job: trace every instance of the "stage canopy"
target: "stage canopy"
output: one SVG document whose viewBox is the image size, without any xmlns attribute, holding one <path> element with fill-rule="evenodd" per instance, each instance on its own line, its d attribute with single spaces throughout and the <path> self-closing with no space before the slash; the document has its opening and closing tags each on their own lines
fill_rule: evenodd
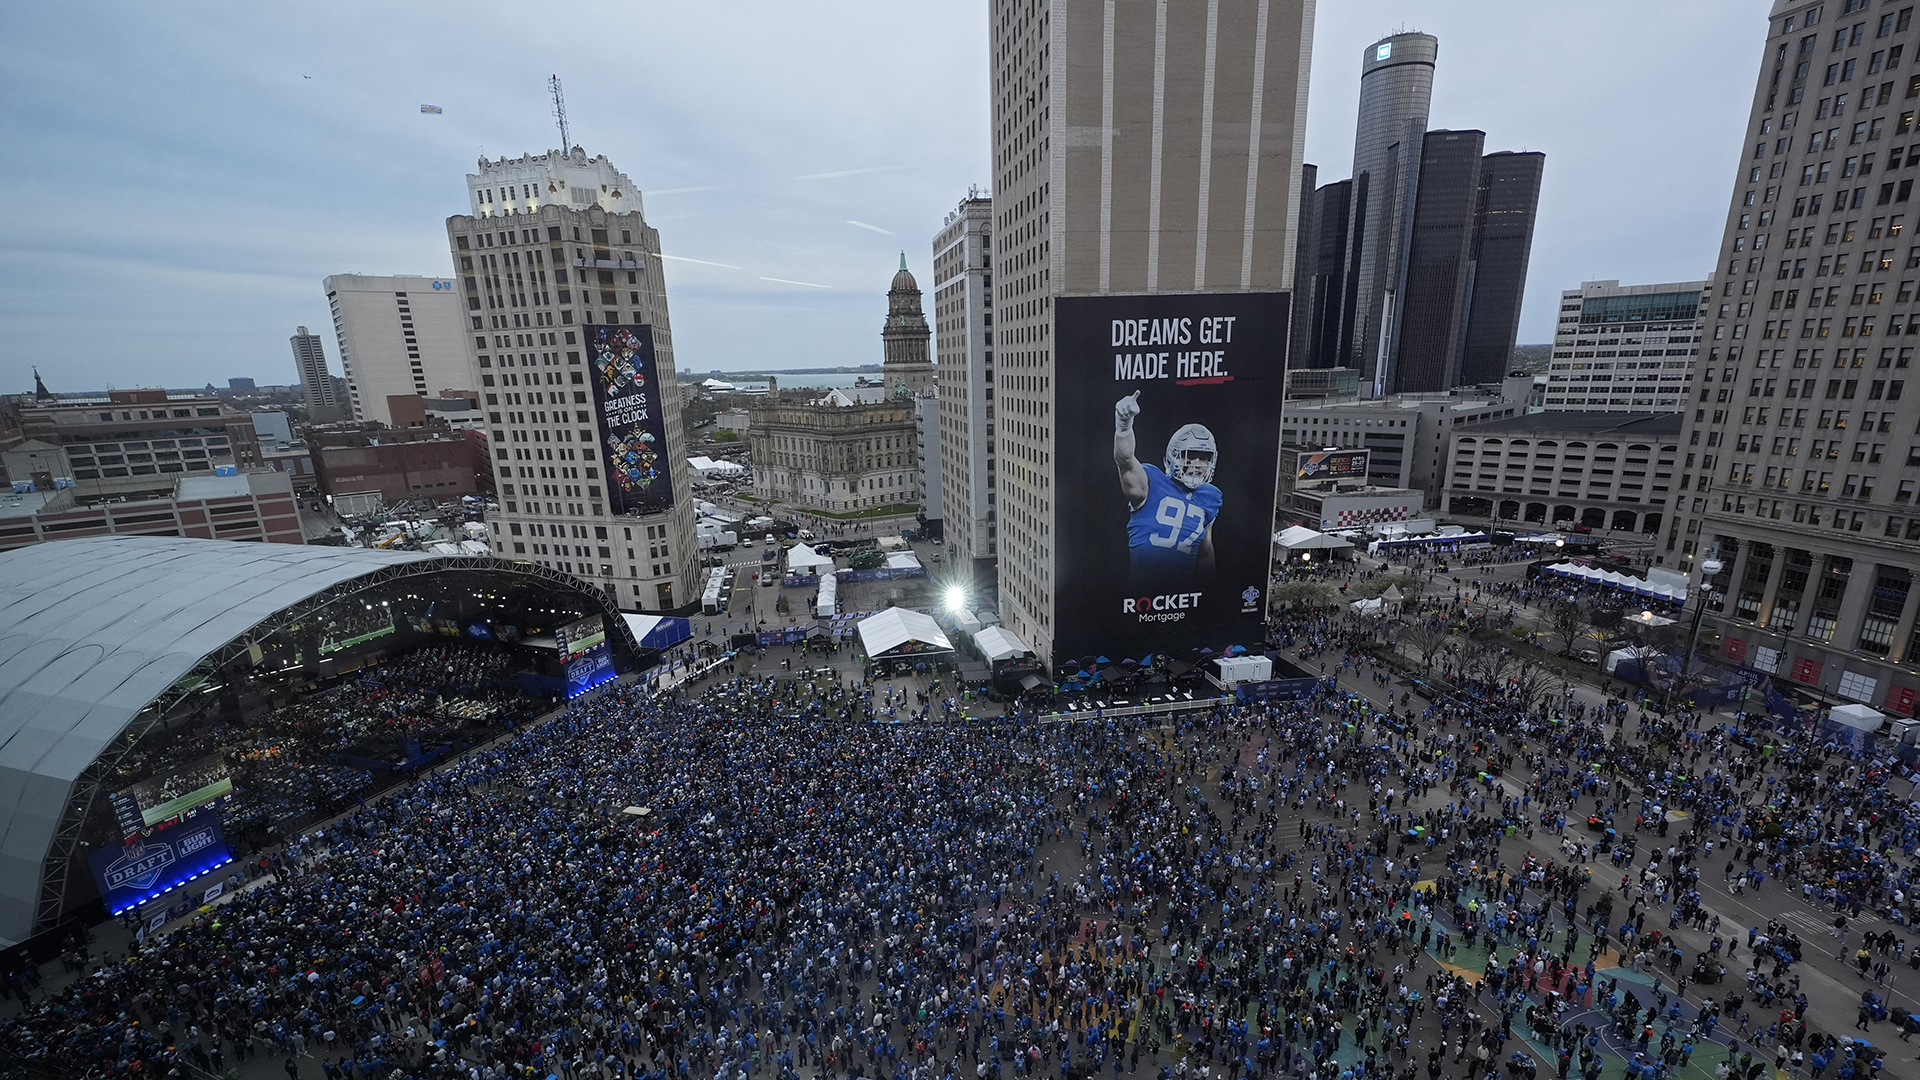
<svg viewBox="0 0 1920 1080">
<path fill-rule="evenodd" d="M 922 654 L 951 652 L 953 647 L 949 639 L 930 616 L 907 608 L 892 608 L 865 619 L 856 625 L 863 647 L 871 660 Z"/>
<path fill-rule="evenodd" d="M 630 629 L 634 638 L 642 647 L 663 650 L 688 639 L 692 636 L 690 622 L 686 619 L 643 614 L 622 613 L 622 617 Z"/>
</svg>

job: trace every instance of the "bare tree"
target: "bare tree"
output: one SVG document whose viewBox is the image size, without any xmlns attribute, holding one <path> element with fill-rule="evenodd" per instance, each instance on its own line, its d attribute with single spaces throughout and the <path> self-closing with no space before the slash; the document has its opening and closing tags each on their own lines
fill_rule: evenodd
<svg viewBox="0 0 1920 1080">
<path fill-rule="evenodd" d="M 1558 675 L 1530 656 L 1521 656 L 1516 659 L 1511 676 L 1510 696 L 1513 702 L 1523 711 L 1531 711 L 1559 680 Z"/>
<path fill-rule="evenodd" d="M 1509 651 L 1497 643 L 1468 638 L 1461 645 L 1461 671 L 1466 678 L 1486 684 L 1495 684 L 1504 682 L 1516 661 Z"/>
<path fill-rule="evenodd" d="M 1440 646 L 1452 636 L 1444 621 L 1436 617 L 1422 618 L 1417 616 L 1405 624 L 1398 636 L 1402 643 L 1416 648 L 1419 652 L 1423 670 L 1431 670 L 1440 651 Z"/>
<path fill-rule="evenodd" d="M 1548 607 L 1546 614 L 1550 634 L 1560 641 L 1562 654 L 1571 654 L 1577 646 L 1585 640 L 1591 625 L 1585 611 L 1579 603 L 1569 600 L 1559 600 Z"/>
<path fill-rule="evenodd" d="M 1324 582 L 1309 580 L 1295 580 L 1277 584 L 1269 590 L 1270 603 L 1276 609 L 1310 610 L 1328 605 L 1335 595 L 1335 587 Z"/>
</svg>

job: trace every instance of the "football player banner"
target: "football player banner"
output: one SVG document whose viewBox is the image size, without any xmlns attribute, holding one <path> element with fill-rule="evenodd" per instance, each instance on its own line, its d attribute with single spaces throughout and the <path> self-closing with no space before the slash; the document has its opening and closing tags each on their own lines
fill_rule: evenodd
<svg viewBox="0 0 1920 1080">
<path fill-rule="evenodd" d="M 1270 557 L 1287 330 L 1287 293 L 1065 297 L 1057 301 L 1056 372 L 1056 646 L 1062 659 L 1094 654 L 1127 655 L 1255 643 L 1262 637 Z"/>
<path fill-rule="evenodd" d="M 651 326 L 644 325 L 602 325 L 584 327 L 591 381 L 598 410 L 609 512 L 616 515 L 634 511 L 658 513 L 674 505 L 664 426 L 665 393 L 658 377 Z"/>
</svg>

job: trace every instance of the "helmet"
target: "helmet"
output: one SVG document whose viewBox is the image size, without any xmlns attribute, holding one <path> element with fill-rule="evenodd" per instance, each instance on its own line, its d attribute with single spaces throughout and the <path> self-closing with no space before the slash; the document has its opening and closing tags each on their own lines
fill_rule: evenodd
<svg viewBox="0 0 1920 1080">
<path fill-rule="evenodd" d="M 1211 483 L 1217 463 L 1218 449 L 1214 436 L 1208 428 L 1200 424 L 1190 423 L 1178 429 L 1168 441 L 1163 466 L 1167 476 L 1183 486 L 1191 489 L 1203 484 Z M 1199 480 L 1195 481 L 1184 475 L 1180 466 L 1183 458 L 1190 453 L 1206 454 L 1205 473 Z"/>
</svg>

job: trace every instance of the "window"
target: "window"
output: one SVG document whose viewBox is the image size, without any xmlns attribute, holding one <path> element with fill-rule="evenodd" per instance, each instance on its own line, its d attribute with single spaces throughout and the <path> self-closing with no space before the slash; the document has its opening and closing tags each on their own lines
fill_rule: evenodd
<svg viewBox="0 0 1920 1080">
<path fill-rule="evenodd" d="M 1871 700 L 1877 686 L 1877 679 L 1862 674 L 1842 670 L 1836 690 L 1840 696 L 1863 702 Z"/>
</svg>

